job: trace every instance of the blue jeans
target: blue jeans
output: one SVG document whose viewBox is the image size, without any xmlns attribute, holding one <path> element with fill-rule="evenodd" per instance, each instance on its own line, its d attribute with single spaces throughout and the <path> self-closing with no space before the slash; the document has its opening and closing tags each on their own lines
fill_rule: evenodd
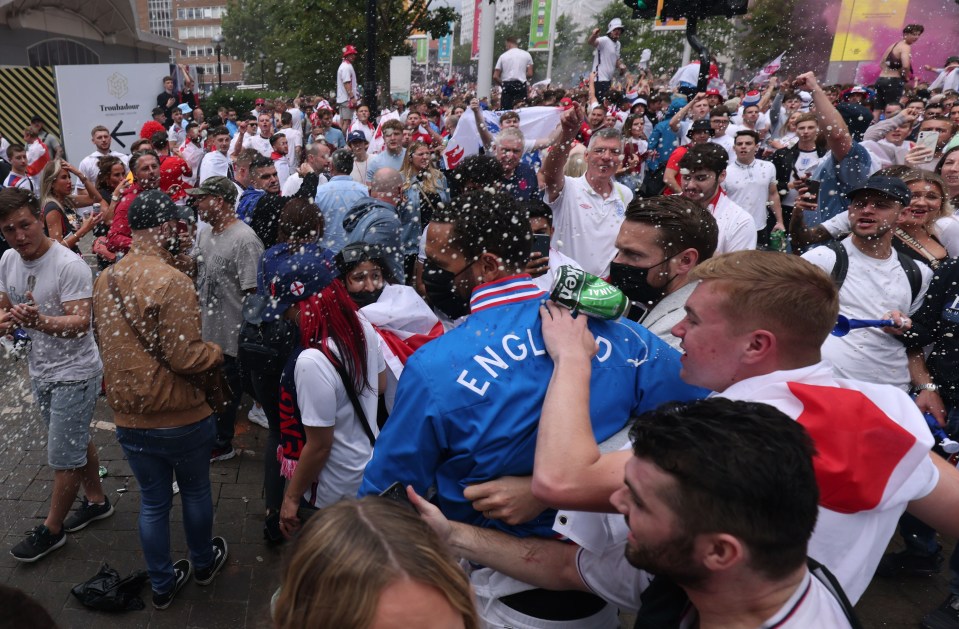
<svg viewBox="0 0 959 629">
<path fill-rule="evenodd" d="M 192 562 L 197 569 L 209 568 L 214 559 L 212 540 L 213 508 L 209 473 L 210 465 L 210 453 L 215 435 L 215 420 L 211 416 L 196 423 L 181 427 L 165 429 L 136 429 L 117 427 L 116 434 L 141 489 L 141 505 L 139 517 L 139 534 L 153 591 L 162 594 L 171 591 L 176 583 L 170 548 L 170 511 L 172 506 L 174 473 L 178 482 L 183 512 L 183 524 Z"/>
</svg>

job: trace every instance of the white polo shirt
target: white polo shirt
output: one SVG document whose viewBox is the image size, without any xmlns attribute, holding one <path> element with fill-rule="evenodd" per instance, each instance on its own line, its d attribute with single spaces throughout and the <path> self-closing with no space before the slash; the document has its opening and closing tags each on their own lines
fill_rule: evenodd
<svg viewBox="0 0 959 629">
<path fill-rule="evenodd" d="M 719 231 L 716 255 L 742 250 L 756 249 L 757 243 L 757 231 L 752 217 L 721 190 L 707 208 L 716 219 Z"/>
<path fill-rule="evenodd" d="M 769 184 L 776 184 L 776 175 L 775 168 L 772 163 L 756 159 L 749 165 L 742 164 L 737 159 L 733 159 L 726 170 L 726 177 L 723 185 L 729 198 L 752 216 L 757 231 L 764 229 L 767 221 L 767 202 L 769 198 Z"/>
<path fill-rule="evenodd" d="M 613 40 L 607 36 L 602 36 L 597 39 L 594 51 L 592 68 L 597 74 L 597 81 L 611 81 L 615 74 L 620 55 L 621 43 Z"/>
<path fill-rule="evenodd" d="M 612 193 L 605 199 L 590 186 L 584 175 L 576 178 L 566 176 L 563 190 L 556 199 L 547 202 L 553 211 L 553 223 L 555 230 L 551 246 L 579 263 L 586 272 L 601 277 L 608 277 L 610 263 L 616 252 L 615 241 L 624 218 L 626 206 L 632 201 L 633 194 L 627 187 L 614 181 Z M 755 246 L 755 232 L 753 232 L 753 246 Z"/>
<path fill-rule="evenodd" d="M 504 82 L 509 81 L 518 81 L 524 83 L 527 81 L 527 68 L 533 64 L 533 60 L 529 52 L 519 48 L 512 48 L 501 54 L 496 63 L 495 69 L 500 71 L 500 80 Z"/>
</svg>

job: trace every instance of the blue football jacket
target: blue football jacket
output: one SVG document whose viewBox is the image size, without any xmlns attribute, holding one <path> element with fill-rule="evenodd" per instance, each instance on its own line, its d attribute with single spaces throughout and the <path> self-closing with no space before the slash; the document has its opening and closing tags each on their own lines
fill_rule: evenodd
<svg viewBox="0 0 959 629">
<path fill-rule="evenodd" d="M 532 475 L 538 420 L 554 365 L 545 348 L 538 308 L 548 295 L 533 284 L 529 275 L 519 275 L 478 286 L 472 295 L 470 315 L 464 324 L 420 348 L 409 360 L 400 379 L 393 410 L 376 443 L 359 492 L 360 496 L 379 493 L 396 481 L 412 485 L 422 496 L 431 485 L 436 487 L 439 508 L 452 520 L 500 529 L 519 536 L 554 536 L 552 527 L 555 511 L 549 510 L 531 522 L 515 527 L 484 518 L 463 495 L 465 487 L 507 475 L 524 476 Z M 590 319 L 589 324 L 600 348 L 593 361 L 590 408 L 594 434 L 600 443 L 620 431 L 631 417 L 669 401 L 705 398 L 707 391 L 681 382 L 679 354 L 643 327 L 628 320 L 608 321 Z"/>
</svg>

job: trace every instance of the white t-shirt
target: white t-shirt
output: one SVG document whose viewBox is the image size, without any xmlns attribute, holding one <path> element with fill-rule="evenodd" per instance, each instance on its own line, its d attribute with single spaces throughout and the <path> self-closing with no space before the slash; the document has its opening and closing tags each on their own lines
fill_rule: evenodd
<svg viewBox="0 0 959 629">
<path fill-rule="evenodd" d="M 807 172 L 811 175 L 816 172 L 822 159 L 817 153 L 815 149 L 808 151 L 799 150 L 794 167 L 794 172 L 790 171 L 790 182 L 796 181 L 795 173 L 799 173 L 800 176 L 804 176 Z M 782 199 L 782 204 L 791 207 L 795 204 L 798 193 L 796 189 L 789 189 L 788 194 Z"/>
<path fill-rule="evenodd" d="M 719 136 L 715 136 L 709 139 L 709 142 L 716 144 L 724 148 L 728 152 L 730 162 L 734 161 L 736 158 L 734 147 L 734 142 L 733 138 L 727 135 L 723 135 Z M 727 171 L 727 177 L 728 175 L 728 169 Z"/>
<path fill-rule="evenodd" d="M 0 186 L 1 187 L 14 188 L 27 190 L 37 195 L 39 188 L 31 177 L 25 174 L 23 175 L 17 175 L 16 173 L 10 172 Z"/>
<path fill-rule="evenodd" d="M 895 251 L 886 259 L 881 260 L 867 256 L 853 245 L 850 237 L 841 242 L 849 256 L 848 271 L 839 292 L 840 314 L 852 319 L 881 319 L 888 311 L 897 310 L 910 315 L 919 309 L 933 273 L 925 264 L 917 263 L 922 277 L 920 296 L 913 302 L 909 282 Z M 822 347 L 823 358 L 831 363 L 837 376 L 875 383 L 893 385 L 907 391 L 910 381 L 905 346 L 897 339 L 878 328 L 854 329 L 844 337 L 829 335 Z M 830 274 L 836 262 L 836 253 L 827 247 L 816 247 L 801 256 Z"/>
<path fill-rule="evenodd" d="M 959 218 L 955 214 L 937 219 L 935 225 L 936 229 L 936 233 L 941 243 L 946 249 L 950 257 L 955 257 L 959 256 Z"/>
<path fill-rule="evenodd" d="M 303 178 L 296 172 L 291 172 L 289 176 L 281 187 L 281 195 L 286 197 L 293 196 L 298 192 L 303 182 Z M 328 179 L 323 175 L 318 175 L 318 186 L 327 183 Z"/>
<path fill-rule="evenodd" d="M 594 50 L 592 68 L 597 74 L 597 81 L 611 81 L 616 72 L 617 66 L 617 62 L 620 56 L 621 43 L 613 40 L 607 36 L 602 36 L 597 38 Z"/>
<path fill-rule="evenodd" d="M 303 351 L 296 360 L 295 375 L 298 405 L 303 425 L 311 427 L 335 427 L 331 452 L 314 486 L 305 492 L 304 499 L 315 507 L 326 507 L 344 498 L 355 496 L 361 483 L 364 470 L 372 455 L 372 449 L 366 432 L 360 424 L 341 378 L 329 361 L 319 350 L 311 348 Z M 367 357 L 366 363 L 367 387 L 356 393 L 373 435 L 378 435 L 377 422 L 378 374 L 386 368 L 378 346 L 378 335 L 370 324 L 361 317 Z M 335 345 L 331 344 L 331 350 L 338 355 Z"/>
<path fill-rule="evenodd" d="M 90 267 L 76 253 L 56 242 L 51 242 L 51 248 L 37 260 L 26 261 L 13 249 L 6 251 L 0 259 L 0 292 L 6 293 L 13 306 L 27 302 L 26 292 L 30 291 L 41 315 L 62 316 L 66 314 L 62 303 L 92 298 L 93 279 Z M 25 330 L 32 341 L 32 348 L 28 356 L 29 372 L 32 379 L 57 382 L 87 380 L 102 373 L 102 364 L 92 332 L 92 325 L 87 334 L 76 337 L 62 337 L 50 335 L 33 329 Z"/>
<path fill-rule="evenodd" d="M 252 148 L 265 157 L 270 158 L 273 151 L 269 136 L 265 138 L 258 133 L 254 135 L 248 135 L 243 138 L 243 149 Z"/>
<path fill-rule="evenodd" d="M 99 174 L 99 160 L 107 155 L 116 157 L 121 159 L 126 167 L 128 164 L 130 156 L 113 150 L 106 154 L 96 151 L 81 160 L 77 168 L 81 173 L 93 182 L 95 182 Z M 77 190 L 81 189 L 83 185 L 78 185 Z"/>
<path fill-rule="evenodd" d="M 551 292 L 555 281 L 556 274 L 561 266 L 572 266 L 580 270 L 581 266 L 576 261 L 561 252 L 556 250 L 551 247 L 549 252 L 548 269 L 546 273 L 538 277 L 532 279 L 533 283 L 542 290 L 547 292 Z"/>
<path fill-rule="evenodd" d="M 626 206 L 631 202 L 634 194 L 625 186 L 615 181 L 612 193 L 605 199 L 592 188 L 584 175 L 576 178 L 566 176 L 563 190 L 555 200 L 547 202 L 554 214 L 553 221 L 555 230 L 551 246 L 579 263 L 586 272 L 601 277 L 608 277 L 610 263 L 615 255 L 615 241 L 624 218 Z"/>
<path fill-rule="evenodd" d="M 355 97 L 358 85 L 356 73 L 352 64 L 344 60 L 340 65 L 337 72 L 336 83 L 336 100 L 337 104 L 343 104 L 348 102 L 351 97 L 344 86 L 344 83 L 351 82 L 351 91 Z"/>
<path fill-rule="evenodd" d="M 724 186 L 729 198 L 741 207 L 752 216 L 757 231 L 764 229 L 766 225 L 768 212 L 767 203 L 769 196 L 769 184 L 776 185 L 776 175 L 775 168 L 772 163 L 756 159 L 747 166 L 742 164 L 737 160 L 733 160 L 727 168 Z"/>
<path fill-rule="evenodd" d="M 754 221 L 750 215 L 724 193 L 721 192 L 717 201 L 708 208 L 713 215 L 717 222 L 719 232 L 717 249 L 714 255 L 718 255 L 735 251 L 756 249 L 757 243 L 757 232 Z"/>
<path fill-rule="evenodd" d="M 509 81 L 518 81 L 524 83 L 527 81 L 527 68 L 533 64 L 533 60 L 529 52 L 520 48 L 513 48 L 507 50 L 500 55 L 494 68 L 500 71 L 500 80 L 504 82 Z"/>
<path fill-rule="evenodd" d="M 227 177 L 231 164 L 231 159 L 219 151 L 215 150 L 204 155 L 200 163 L 198 170 L 197 183 L 200 184 L 207 179 L 214 176 L 220 176 Z"/>
<path fill-rule="evenodd" d="M 278 131 L 286 136 L 288 141 L 288 149 L 287 160 L 291 171 L 296 169 L 299 165 L 299 161 L 297 157 L 299 153 L 299 149 L 303 144 L 303 136 L 301 131 L 297 128 L 283 128 Z"/>
</svg>

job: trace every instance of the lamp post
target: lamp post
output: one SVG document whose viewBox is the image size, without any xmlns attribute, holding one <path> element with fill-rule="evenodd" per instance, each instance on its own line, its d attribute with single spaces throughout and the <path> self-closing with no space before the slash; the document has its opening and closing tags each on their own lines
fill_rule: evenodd
<svg viewBox="0 0 959 629">
<path fill-rule="evenodd" d="M 212 41 L 213 41 L 217 58 L 217 85 L 218 89 L 222 89 L 222 69 L 221 58 L 222 44 L 224 40 L 222 35 L 217 34 Z"/>
<path fill-rule="evenodd" d="M 261 52 L 259 54 L 260 67 L 261 89 L 265 86 L 264 70 L 264 66 L 265 54 Z"/>
</svg>

